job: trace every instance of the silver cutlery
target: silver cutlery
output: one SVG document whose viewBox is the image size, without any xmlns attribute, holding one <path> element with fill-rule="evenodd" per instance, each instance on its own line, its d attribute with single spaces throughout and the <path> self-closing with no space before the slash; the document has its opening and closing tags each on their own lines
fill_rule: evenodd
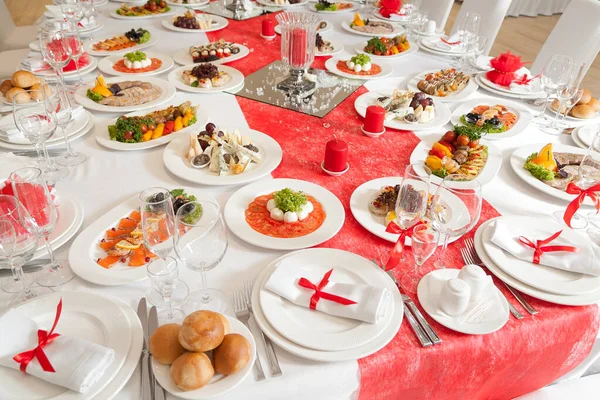
<svg viewBox="0 0 600 400">
<path fill-rule="evenodd" d="M 265 346 L 265 349 L 267 356 L 272 377 L 277 377 L 282 375 L 282 371 L 272 342 L 269 337 L 267 337 L 259 328 L 261 337 Z M 244 287 L 244 298 L 246 302 L 249 312 L 253 317 L 253 313 L 251 301 L 252 283 L 247 281 Z"/>
<path fill-rule="evenodd" d="M 23 273 L 27 274 L 28 273 L 38 272 L 39 271 L 43 269 L 43 265 L 26 265 L 24 266 L 23 267 Z M 0 277 L 4 277 L 11 276 L 12 274 L 12 270 L 8 268 L 4 268 L 6 269 L 0 269 Z"/>
<path fill-rule="evenodd" d="M 240 320 L 250 331 L 249 320 L 251 315 L 248 309 L 247 304 L 244 299 L 244 295 L 243 290 L 234 292 L 234 309 L 237 319 Z M 265 380 L 265 376 L 260 359 L 257 355 L 254 367 L 256 371 L 256 377 L 257 381 Z"/>
<path fill-rule="evenodd" d="M 32 157 L 37 157 L 37 151 L 33 150 L 29 151 L 29 150 L 25 151 L 16 151 L 12 152 L 13 154 L 17 156 Z M 47 151 L 49 156 L 51 157 L 60 155 L 65 151 L 62 149 L 50 149 L 48 150 Z"/>
<path fill-rule="evenodd" d="M 145 298 L 141 298 L 138 304 L 137 313 L 143 329 L 144 336 L 142 353 L 140 358 L 141 376 L 140 400 L 153 400 L 151 389 L 149 370 L 148 331 L 148 325 L 147 304 Z"/>
<path fill-rule="evenodd" d="M 165 394 L 164 390 L 157 381 L 154 374 L 151 364 L 149 359 L 149 367 L 151 382 L 153 389 L 152 395 L 155 400 L 165 400 Z M 148 322 L 148 326 L 149 336 L 151 337 L 154 332 L 159 326 L 158 321 L 157 309 L 154 305 L 150 310 Z"/>
</svg>

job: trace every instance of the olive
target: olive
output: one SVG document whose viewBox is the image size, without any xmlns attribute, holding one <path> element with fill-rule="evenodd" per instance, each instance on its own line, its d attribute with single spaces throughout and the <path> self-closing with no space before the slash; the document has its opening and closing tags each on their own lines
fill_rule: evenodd
<svg viewBox="0 0 600 400">
<path fill-rule="evenodd" d="M 191 162 L 192 166 L 196 168 L 203 168 L 207 166 L 210 162 L 210 157 L 206 154 L 201 154 L 194 157 Z"/>
<path fill-rule="evenodd" d="M 155 198 L 155 202 L 160 202 L 164 201 L 165 197 L 163 192 L 158 192 L 160 193 L 156 194 Z"/>
<path fill-rule="evenodd" d="M 496 117 L 492 117 L 494 118 L 489 119 L 486 121 L 485 122 L 495 127 L 499 127 L 501 125 L 501 121 Z"/>
<path fill-rule="evenodd" d="M 212 135 L 212 134 L 216 128 L 216 125 L 212 123 L 207 123 L 206 127 L 205 128 L 206 132 L 208 132 L 208 135 Z"/>
<path fill-rule="evenodd" d="M 184 204 L 184 199 L 180 198 L 178 198 L 174 201 L 173 205 L 174 213 L 177 213 L 178 209 Z"/>
<path fill-rule="evenodd" d="M 220 137 L 224 137 L 225 135 L 223 131 L 219 131 L 217 136 Z"/>
</svg>

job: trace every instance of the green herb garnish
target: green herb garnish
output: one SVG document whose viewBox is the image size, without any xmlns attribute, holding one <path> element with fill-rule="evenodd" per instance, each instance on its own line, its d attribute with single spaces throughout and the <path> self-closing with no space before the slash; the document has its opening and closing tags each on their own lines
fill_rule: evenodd
<svg viewBox="0 0 600 400">
<path fill-rule="evenodd" d="M 482 132 L 493 134 L 501 133 L 506 131 L 506 126 L 503 124 L 502 126 L 498 127 L 486 122 L 482 127 L 479 127 L 473 124 L 468 123 L 466 120 L 465 115 L 460 116 L 460 121 L 467 126 L 470 126 L 478 129 Z"/>
<path fill-rule="evenodd" d="M 453 129 L 457 136 L 464 135 L 468 136 L 471 142 L 472 141 L 473 141 L 481 139 L 482 133 L 481 129 L 475 126 L 471 125 L 456 125 Z"/>
<path fill-rule="evenodd" d="M 146 60 L 147 58 L 146 54 L 140 51 L 136 51 L 128 53 L 127 53 L 123 56 L 126 58 L 131 62 L 140 61 Z"/>
<path fill-rule="evenodd" d="M 440 168 L 442 169 L 434 170 L 433 169 L 432 174 L 441 178 L 445 178 L 448 174 L 447 170 L 444 168 Z"/>
<path fill-rule="evenodd" d="M 97 102 L 101 101 L 103 98 L 103 96 L 95 92 L 94 92 L 90 89 L 88 89 L 86 95 L 86 96 L 92 100 L 92 101 Z"/>
<path fill-rule="evenodd" d="M 284 213 L 289 211 L 294 212 L 300 212 L 303 205 L 307 204 L 307 199 L 303 192 L 296 192 L 286 187 L 285 189 L 275 192 L 273 196 L 277 207 Z"/>
<path fill-rule="evenodd" d="M 154 120 L 152 118 L 134 117 L 127 118 L 119 117 L 114 125 L 109 125 L 108 127 L 109 135 L 111 140 L 126 143 L 137 143 L 141 141 L 143 134 L 141 130 L 141 124 L 154 124 Z M 129 131 L 132 133 L 132 139 L 125 139 L 125 133 Z"/>
<path fill-rule="evenodd" d="M 315 9 L 319 11 L 337 11 L 337 6 L 335 3 L 331 3 L 327 1 L 323 0 L 319 0 L 317 4 L 315 4 Z"/>
<path fill-rule="evenodd" d="M 351 62 L 352 62 L 355 64 L 363 66 L 364 65 L 371 62 L 370 58 L 368 55 L 364 54 L 360 54 L 351 58 Z"/>
<path fill-rule="evenodd" d="M 367 48 L 374 53 L 376 52 L 385 53 L 387 50 L 387 48 L 383 42 L 378 37 L 374 37 L 367 42 L 367 47 L 366 45 L 365 49 Z"/>
<path fill-rule="evenodd" d="M 531 175 L 537 179 L 542 180 L 554 180 L 555 176 L 554 172 L 532 162 L 530 161 L 537 157 L 539 153 L 535 152 L 530 155 L 526 160 L 525 165 L 524 163 L 524 168 L 531 173 Z"/>
</svg>

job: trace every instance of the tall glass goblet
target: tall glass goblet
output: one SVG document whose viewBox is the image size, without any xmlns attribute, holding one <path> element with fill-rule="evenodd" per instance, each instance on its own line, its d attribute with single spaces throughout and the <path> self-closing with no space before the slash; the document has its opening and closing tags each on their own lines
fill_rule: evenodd
<svg viewBox="0 0 600 400">
<path fill-rule="evenodd" d="M 433 229 L 432 226 L 424 224 L 415 227 L 411 238 L 411 247 L 414 259 L 414 266 L 413 271 L 402 276 L 400 283 L 403 288 L 412 293 L 416 293 L 416 288 L 421 277 L 421 267 L 433 254 L 437 248 L 439 240 L 439 232 Z"/>
<path fill-rule="evenodd" d="M 542 131 L 549 134 L 558 135 L 568 126 L 560 117 L 564 112 L 565 116 L 579 101 L 583 95 L 583 89 L 579 87 L 584 76 L 585 63 L 580 66 L 578 70 L 574 68 L 571 69 L 571 74 L 566 84 L 557 93 L 558 106 L 552 121 L 549 125 L 542 127 Z"/>
<path fill-rule="evenodd" d="M 8 265 L 16 244 L 16 235 L 15 230 L 11 221 L 4 217 L 0 217 L 0 266 L 6 269 Z M 20 291 L 22 286 L 20 281 L 21 277 L 17 274 L 15 269 L 12 269 L 13 276 L 5 279 L 2 284 L 2 290 L 9 293 L 15 293 Z"/>
<path fill-rule="evenodd" d="M 71 48 L 67 42 L 64 31 L 60 29 L 56 30 L 53 26 L 49 26 L 48 29 L 42 29 L 40 33 L 40 50 L 44 60 L 56 73 L 62 86 L 64 87 L 64 77 L 63 68 L 68 64 L 71 59 Z"/>
<path fill-rule="evenodd" d="M 569 56 L 555 54 L 551 56 L 547 63 L 543 67 L 540 80 L 542 87 L 546 94 L 546 99 L 543 104 L 542 109 L 533 119 L 533 122 L 541 126 L 544 126 L 550 124 L 551 120 L 545 113 L 550 97 L 566 86 L 571 77 L 571 74 L 573 62 Z"/>
<path fill-rule="evenodd" d="M 143 191 L 139 198 L 143 238 L 145 246 L 154 254 L 164 260 L 172 251 L 174 247 L 175 233 L 175 227 L 173 205 L 173 198 L 168 190 L 160 187 L 154 187 Z"/>
<path fill-rule="evenodd" d="M 445 263 L 445 256 L 450 237 L 455 236 L 461 236 L 467 233 L 475 226 L 479 219 L 482 205 L 482 191 L 480 183 L 475 179 L 469 181 L 467 176 L 459 174 L 453 174 L 445 177 L 437 189 L 436 193 L 433 198 L 430 213 L 432 220 L 433 227 L 443 235 L 443 246 L 438 259 L 435 264 L 436 268 L 446 268 Z"/>
<path fill-rule="evenodd" d="M 461 55 L 459 68 L 462 69 L 468 68 L 467 61 L 467 56 L 472 48 L 478 37 L 482 20 L 482 16 L 480 14 L 472 12 L 467 12 L 460 21 L 457 32 L 460 38 L 461 44 Z"/>
<path fill-rule="evenodd" d="M 231 308 L 226 295 L 220 291 L 207 288 L 206 272 L 216 267 L 224 258 L 228 245 L 227 235 L 218 204 L 212 199 L 199 199 L 196 201 L 188 203 L 179 208 L 176 217 L 176 241 L 175 250 L 178 256 L 188 268 L 201 273 L 201 289 L 190 294 L 184 303 L 183 308 L 186 313 L 190 313 L 200 309 L 205 309 L 221 313 L 227 313 Z"/>
<path fill-rule="evenodd" d="M 79 0 L 61 0 L 60 5 L 61 10 L 65 19 L 70 23 L 74 25 L 76 30 L 80 21 L 84 18 L 85 10 Z"/>
<path fill-rule="evenodd" d="M 162 298 L 163 302 L 167 305 L 167 309 L 158 313 L 159 323 L 161 325 L 169 323 L 175 323 L 180 322 L 186 316 L 180 309 L 173 309 L 172 302 L 172 298 L 177 287 L 179 281 L 178 277 L 179 271 L 178 263 L 176 259 L 172 257 L 167 257 L 153 261 L 147 265 L 147 272 L 150 279 L 153 290 L 159 293 Z"/>
<path fill-rule="evenodd" d="M 73 89 L 77 88 L 83 84 L 83 80 L 80 72 L 79 61 L 85 52 L 84 49 L 83 43 L 80 37 L 79 32 L 72 24 L 72 29 L 68 31 L 64 31 L 65 39 L 70 49 L 71 53 L 71 58 L 75 64 L 77 75 L 77 82 L 69 86 Z"/>
</svg>

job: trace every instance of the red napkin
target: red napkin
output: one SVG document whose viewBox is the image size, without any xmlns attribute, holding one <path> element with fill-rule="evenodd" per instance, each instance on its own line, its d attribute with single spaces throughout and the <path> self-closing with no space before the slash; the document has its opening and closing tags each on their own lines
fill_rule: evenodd
<svg viewBox="0 0 600 400">
<path fill-rule="evenodd" d="M 398 14 L 401 9 L 402 5 L 402 1 L 400 0 L 381 0 L 379 3 L 380 9 L 380 13 L 383 17 L 387 18 L 391 18 L 391 14 Z"/>
<path fill-rule="evenodd" d="M 494 69 L 486 73 L 486 77 L 491 81 L 499 85 L 507 87 L 516 79 L 516 71 L 523 67 L 525 63 L 521 61 L 521 57 L 515 55 L 508 51 L 491 60 L 490 59 L 490 64 Z"/>
</svg>

